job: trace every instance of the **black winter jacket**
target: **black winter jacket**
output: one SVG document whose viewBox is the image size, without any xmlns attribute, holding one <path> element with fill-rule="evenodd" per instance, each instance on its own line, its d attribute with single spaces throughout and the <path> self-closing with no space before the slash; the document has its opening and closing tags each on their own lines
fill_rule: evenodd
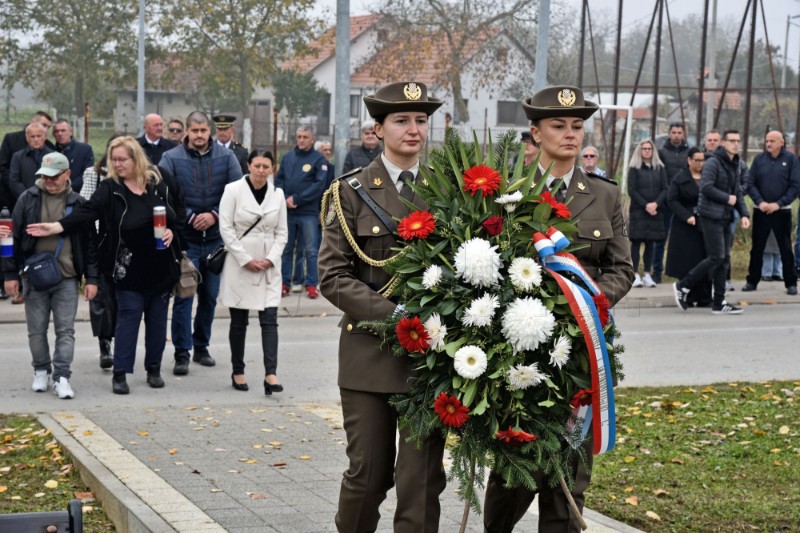
<svg viewBox="0 0 800 533">
<path fill-rule="evenodd" d="M 14 251 L 13 257 L 3 259 L 3 271 L 6 280 L 19 280 L 26 259 L 36 253 L 35 248 L 37 238 L 27 234 L 26 229 L 28 225 L 41 222 L 42 197 L 43 192 L 36 185 L 26 190 L 19 198 L 12 215 L 13 225 Z M 87 283 L 97 285 L 99 280 L 99 273 L 96 238 L 96 234 L 93 227 L 89 226 L 68 236 L 71 241 L 74 268 L 78 279 L 85 277 Z M 79 209 L 87 201 L 77 193 L 70 191 L 67 200 L 67 206 L 72 206 L 73 212 Z"/>
<path fill-rule="evenodd" d="M 734 206 L 742 217 L 749 217 L 746 205 L 744 201 L 741 183 L 739 156 L 735 155 L 732 160 L 721 145 L 714 152 L 711 157 L 707 159 L 701 175 L 700 190 L 700 195 L 698 203 L 698 212 L 701 216 L 709 219 L 727 222 L 732 219 L 732 210 Z M 728 205 L 729 195 L 734 195 L 738 198 L 735 206 Z"/>
<path fill-rule="evenodd" d="M 668 183 L 681 170 L 688 169 L 688 151 L 689 147 L 684 141 L 679 145 L 674 145 L 667 139 L 665 143 L 658 150 L 659 156 L 665 167 Z"/>
</svg>

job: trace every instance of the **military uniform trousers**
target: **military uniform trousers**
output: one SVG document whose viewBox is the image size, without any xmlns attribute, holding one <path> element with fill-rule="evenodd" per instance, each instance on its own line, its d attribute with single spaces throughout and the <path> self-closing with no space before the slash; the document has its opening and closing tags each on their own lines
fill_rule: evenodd
<svg viewBox="0 0 800 533">
<path fill-rule="evenodd" d="M 396 484 L 397 504 L 394 520 L 394 533 L 433 533 L 438 531 L 440 512 L 439 496 L 446 486 L 446 477 L 442 463 L 445 441 L 439 432 L 435 432 L 418 447 L 415 442 L 406 442 L 408 431 L 401 431 L 397 443 L 397 411 L 388 403 L 391 394 L 340 389 L 347 443 L 346 451 L 350 464 L 344 474 L 339 497 L 339 508 L 335 520 L 338 531 L 342 533 L 358 533 L 375 532 L 380 516 L 378 509 L 389 489 Z"/>
<path fill-rule="evenodd" d="M 522 486 L 514 489 L 505 488 L 503 478 L 494 472 L 490 474 L 486 490 L 484 509 L 484 525 L 487 533 L 510 533 L 519 520 L 524 516 L 538 492 L 539 524 L 538 533 L 580 533 L 582 528 L 570 510 L 567 499 L 559 485 L 551 488 L 539 470 L 533 474 L 539 491 L 533 492 Z M 590 482 L 593 457 L 592 452 L 593 445 L 591 437 L 584 444 L 584 452 L 586 456 L 586 465 L 581 460 L 572 465 L 572 472 L 575 483 L 572 492 L 573 499 L 582 513 L 584 505 L 584 493 Z"/>
</svg>

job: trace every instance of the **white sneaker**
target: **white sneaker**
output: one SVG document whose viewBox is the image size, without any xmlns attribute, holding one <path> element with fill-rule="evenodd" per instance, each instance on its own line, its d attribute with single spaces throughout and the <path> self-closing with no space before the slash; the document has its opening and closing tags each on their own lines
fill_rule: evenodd
<svg viewBox="0 0 800 533">
<path fill-rule="evenodd" d="M 642 287 L 642 279 L 638 273 L 636 275 L 635 273 L 635 278 L 632 287 L 636 288 L 641 287 Z"/>
<path fill-rule="evenodd" d="M 70 385 L 68 379 L 62 376 L 58 381 L 53 383 L 53 393 L 58 396 L 59 399 L 70 399 L 74 398 L 74 392 Z"/>
<path fill-rule="evenodd" d="M 32 390 L 36 392 L 43 392 L 47 391 L 49 383 L 49 375 L 46 370 L 38 370 L 34 372 L 34 378 L 32 386 Z"/>
<path fill-rule="evenodd" d="M 291 292 L 295 293 L 299 293 L 303 291 L 303 287 L 304 288 L 302 284 L 293 284 L 291 288 Z"/>
<path fill-rule="evenodd" d="M 657 286 L 657 285 L 654 281 L 649 273 L 646 273 L 643 278 L 642 282 L 646 288 L 647 287 L 652 288 Z"/>
</svg>

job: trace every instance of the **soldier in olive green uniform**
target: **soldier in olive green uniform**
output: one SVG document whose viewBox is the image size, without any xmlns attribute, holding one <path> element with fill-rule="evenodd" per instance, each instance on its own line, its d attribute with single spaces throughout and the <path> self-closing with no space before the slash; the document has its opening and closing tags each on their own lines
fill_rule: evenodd
<svg viewBox="0 0 800 533">
<path fill-rule="evenodd" d="M 438 431 L 423 442 L 421 448 L 406 441 L 407 432 L 402 431 L 397 445 L 397 413 L 388 403 L 390 395 L 410 390 L 411 359 L 392 356 L 389 351 L 380 349 L 375 335 L 358 327 L 359 321 L 384 319 L 396 310 L 398 303 L 392 300 L 390 277 L 382 268 L 396 252 L 391 249 L 397 245 L 392 217 L 403 218 L 410 211 L 399 199 L 401 195 L 422 208 L 424 204 L 404 183 L 415 178 L 428 131 L 428 118 L 443 102 L 429 97 L 423 83 L 406 82 L 391 84 L 364 98 L 369 113 L 376 121 L 375 131 L 384 142 L 384 152 L 364 168 L 358 168 L 334 181 L 323 203 L 324 233 L 319 259 L 321 293 L 342 311 L 338 382 L 340 389 L 349 463 L 342 480 L 336 523 L 339 532 L 357 533 L 377 530 L 379 518 L 378 509 L 388 490 L 396 483 L 397 501 L 393 530 L 398 533 L 437 532 L 440 512 L 439 496 L 445 487 L 446 480 L 442 462 L 444 439 Z"/>
<path fill-rule="evenodd" d="M 634 278 L 626 223 L 623 216 L 620 189 L 613 180 L 582 172 L 574 163 L 584 141 L 583 121 L 591 116 L 598 108 L 596 104 L 584 100 L 582 91 L 576 87 L 560 86 L 545 89 L 522 102 L 527 118 L 532 121 L 531 134 L 541 149 L 540 168 L 536 178 L 540 179 L 552 161 L 553 166 L 548 177 L 548 186 L 555 185 L 559 179 L 567 186 L 560 185 L 558 196 L 565 190 L 572 216 L 577 219 L 578 234 L 572 243 L 590 245 L 573 253 L 606 295 L 613 306 L 625 296 L 631 287 Z M 502 478 L 492 472 L 488 481 L 484 509 L 484 523 L 487 533 L 509 533 L 526 512 L 536 494 L 523 487 L 510 490 L 504 487 Z M 578 521 L 570 513 L 566 497 L 559 488 L 551 489 L 540 471 L 533 474 L 538 485 L 540 519 L 539 532 L 577 533 L 581 531 Z M 575 480 L 573 497 L 579 508 L 583 508 L 584 499 L 583 494 L 590 482 L 592 459 L 592 444 L 588 441 L 584 447 L 588 464 L 574 464 L 572 473 Z"/>
<path fill-rule="evenodd" d="M 222 146 L 229 148 L 233 151 L 242 169 L 243 174 L 249 174 L 248 160 L 249 154 L 247 149 L 235 139 L 234 131 L 233 127 L 236 120 L 235 115 L 216 115 L 212 117 L 215 124 L 217 137 L 216 142 Z"/>
</svg>

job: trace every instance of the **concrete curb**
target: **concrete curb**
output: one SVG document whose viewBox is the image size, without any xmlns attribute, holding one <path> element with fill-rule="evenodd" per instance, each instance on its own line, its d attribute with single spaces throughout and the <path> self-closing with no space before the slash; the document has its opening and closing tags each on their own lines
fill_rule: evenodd
<svg viewBox="0 0 800 533">
<path fill-rule="evenodd" d="M 118 531 L 132 533 L 174 533 L 174 529 L 154 511 L 142 501 L 49 414 L 38 415 L 39 422 L 51 432 L 53 436 L 72 457 L 82 479 L 92 490 Z"/>
</svg>

